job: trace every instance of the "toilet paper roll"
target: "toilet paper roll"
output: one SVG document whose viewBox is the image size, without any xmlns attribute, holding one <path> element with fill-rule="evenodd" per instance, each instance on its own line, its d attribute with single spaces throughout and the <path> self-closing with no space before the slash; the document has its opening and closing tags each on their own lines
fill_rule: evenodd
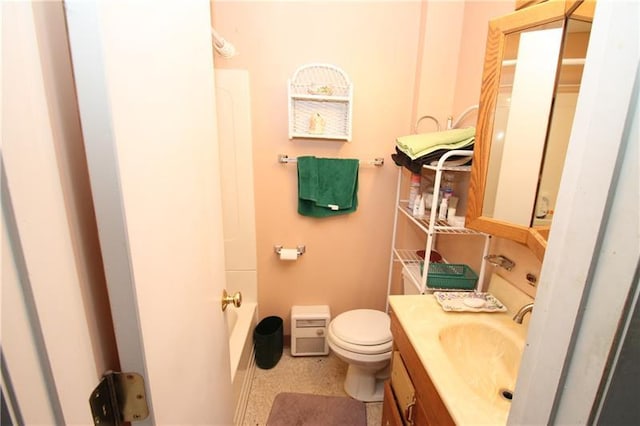
<svg viewBox="0 0 640 426">
<path fill-rule="evenodd" d="M 298 252 L 297 249 L 293 248 L 283 248 L 281 249 L 280 250 L 280 260 L 292 261 L 297 260 L 298 256 Z"/>
</svg>

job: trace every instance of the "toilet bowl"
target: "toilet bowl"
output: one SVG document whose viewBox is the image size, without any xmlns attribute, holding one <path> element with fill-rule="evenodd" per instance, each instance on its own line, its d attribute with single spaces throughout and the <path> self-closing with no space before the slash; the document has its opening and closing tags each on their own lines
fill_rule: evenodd
<svg viewBox="0 0 640 426">
<path fill-rule="evenodd" d="M 389 316 L 384 312 L 368 309 L 359 309 L 345 312 L 335 317 L 329 324 L 327 336 L 329 346 L 336 355 L 348 364 L 348 368 L 344 388 L 348 395 L 358 400 L 366 402 L 383 401 L 383 381 L 389 377 L 389 367 L 392 351 L 392 339 Z"/>
</svg>

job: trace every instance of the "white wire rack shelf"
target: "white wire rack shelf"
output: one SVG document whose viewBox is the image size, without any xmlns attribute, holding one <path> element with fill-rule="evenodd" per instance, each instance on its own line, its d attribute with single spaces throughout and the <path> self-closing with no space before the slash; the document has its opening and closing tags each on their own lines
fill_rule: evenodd
<svg viewBox="0 0 640 426">
<path fill-rule="evenodd" d="M 329 64 L 308 64 L 297 69 L 288 83 L 289 139 L 299 138 L 345 140 L 350 142 L 352 135 L 352 120 L 353 86 L 346 73 L 337 67 Z"/>
<path fill-rule="evenodd" d="M 462 227 L 456 227 L 452 226 L 445 220 L 436 219 L 432 228 L 430 225 L 430 216 L 431 214 L 430 210 L 426 210 L 424 217 L 420 218 L 413 216 L 408 207 L 408 200 L 401 200 L 397 206 L 398 210 L 405 215 L 426 233 L 435 232 L 439 234 L 475 234 L 482 235 L 477 231 Z"/>
<path fill-rule="evenodd" d="M 439 166 L 436 164 L 432 165 L 423 165 L 422 167 L 425 169 L 436 171 L 440 170 L 441 171 L 447 171 L 466 172 L 470 172 L 471 170 L 471 166 L 469 165 L 455 166 L 448 166 L 445 164 Z"/>
<path fill-rule="evenodd" d="M 420 265 L 425 260 L 417 254 L 418 250 L 406 249 L 394 249 L 395 256 L 398 261 L 402 262 L 404 266 L 416 265 Z"/>
<path fill-rule="evenodd" d="M 427 286 L 429 279 L 429 267 L 425 268 L 421 271 L 420 265 L 424 264 L 424 259 L 418 255 L 415 249 L 400 248 L 396 246 L 398 218 L 404 215 L 414 225 L 427 235 L 424 250 L 419 250 L 429 254 L 434 248 L 436 234 L 473 235 L 483 236 L 485 240 L 482 257 L 486 256 L 491 238 L 486 234 L 460 226 L 451 226 L 447 220 L 440 220 L 437 211 L 443 172 L 447 171 L 467 173 L 471 171 L 471 165 L 465 165 L 473 155 L 473 151 L 465 150 L 453 150 L 446 153 L 434 165 L 423 165 L 422 170 L 429 170 L 433 172 L 433 209 L 427 209 L 422 217 L 414 217 L 408 206 L 408 200 L 400 200 L 401 188 L 403 181 L 401 168 L 398 172 L 398 184 L 396 192 L 396 207 L 392 248 L 392 255 L 390 261 L 388 285 L 388 292 L 390 292 L 394 273 L 393 263 L 398 262 L 402 263 L 402 268 L 409 277 L 420 294 L 431 293 L 434 289 Z M 485 264 L 481 262 L 479 278 L 475 288 L 482 288 Z"/>
<path fill-rule="evenodd" d="M 417 255 L 417 250 L 405 249 L 399 249 L 393 248 L 393 256 L 396 262 L 401 262 L 403 268 L 409 276 L 415 287 L 419 290 L 421 289 L 421 284 L 422 278 L 420 272 L 420 265 L 424 263 L 424 259 Z"/>
</svg>

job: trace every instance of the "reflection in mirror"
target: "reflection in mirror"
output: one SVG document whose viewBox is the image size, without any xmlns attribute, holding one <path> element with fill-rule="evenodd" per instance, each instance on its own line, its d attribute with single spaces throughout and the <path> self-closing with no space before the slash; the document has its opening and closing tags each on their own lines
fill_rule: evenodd
<svg viewBox="0 0 640 426">
<path fill-rule="evenodd" d="M 544 149 L 556 77 L 564 19 L 552 23 L 509 34 L 505 38 L 505 53 L 503 57 L 494 120 L 493 133 L 483 207 L 483 216 L 524 226 L 530 226 Z"/>
<path fill-rule="evenodd" d="M 558 77 L 553 109 L 545 151 L 532 225 L 537 226 L 550 226 L 556 201 L 559 186 L 575 111 L 591 28 L 591 22 L 582 21 L 577 19 L 569 19 L 566 28 L 562 59 Z"/>
</svg>

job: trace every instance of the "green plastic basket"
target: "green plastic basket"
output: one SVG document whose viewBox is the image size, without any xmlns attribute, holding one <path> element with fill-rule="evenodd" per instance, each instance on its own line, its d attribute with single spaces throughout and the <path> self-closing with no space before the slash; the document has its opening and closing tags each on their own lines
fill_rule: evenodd
<svg viewBox="0 0 640 426">
<path fill-rule="evenodd" d="M 478 278 L 477 274 L 466 264 L 433 263 L 429 263 L 429 270 L 427 280 L 427 287 L 434 289 L 448 289 L 473 290 L 476 286 Z"/>
</svg>

